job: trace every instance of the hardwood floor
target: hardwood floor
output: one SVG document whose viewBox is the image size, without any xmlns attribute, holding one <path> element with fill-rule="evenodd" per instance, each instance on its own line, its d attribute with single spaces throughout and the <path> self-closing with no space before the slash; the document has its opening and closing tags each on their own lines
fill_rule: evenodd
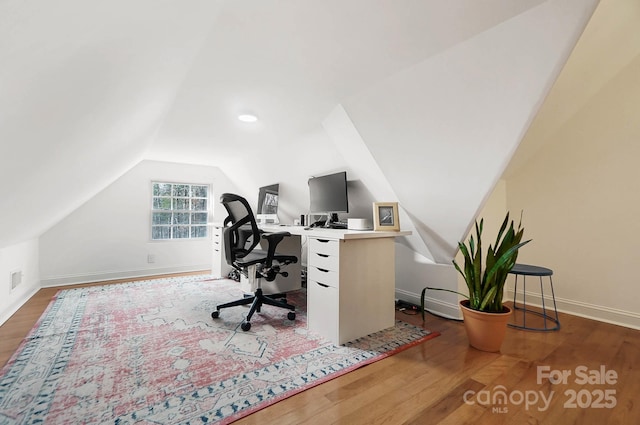
<svg viewBox="0 0 640 425">
<path fill-rule="evenodd" d="M 462 323 L 427 315 L 425 328 L 442 333 L 437 338 L 298 394 L 240 420 L 237 424 L 465 424 L 640 424 L 640 408 L 636 400 L 640 392 L 640 331 L 564 314 L 560 314 L 561 331 L 544 333 L 509 329 L 501 353 L 485 353 L 469 347 Z M 33 297 L 0 328 L 0 364 L 5 364 L 20 342 L 33 326 L 59 288 L 47 288 L 41 290 Z M 553 379 L 564 371 L 567 381 L 553 384 L 546 377 L 539 380 L 538 375 L 546 371 Z M 422 326 L 420 315 L 413 316 L 398 312 L 397 318 Z M 506 396 L 506 402 L 501 402 L 500 394 Z M 599 376 L 603 368 L 605 377 Z"/>
</svg>

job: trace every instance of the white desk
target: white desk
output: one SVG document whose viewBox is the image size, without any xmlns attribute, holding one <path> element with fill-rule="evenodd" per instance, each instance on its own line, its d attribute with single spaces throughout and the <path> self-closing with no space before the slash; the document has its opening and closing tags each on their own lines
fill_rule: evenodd
<svg viewBox="0 0 640 425">
<path fill-rule="evenodd" d="M 309 330 L 318 333 L 337 344 L 342 344 L 363 336 L 394 326 L 395 322 L 395 237 L 409 235 L 409 231 L 394 232 L 388 231 L 362 231 L 316 228 L 306 230 L 301 226 L 290 226 L 268 225 L 260 228 L 267 232 L 286 231 L 297 237 L 307 237 L 307 310 Z"/>
</svg>

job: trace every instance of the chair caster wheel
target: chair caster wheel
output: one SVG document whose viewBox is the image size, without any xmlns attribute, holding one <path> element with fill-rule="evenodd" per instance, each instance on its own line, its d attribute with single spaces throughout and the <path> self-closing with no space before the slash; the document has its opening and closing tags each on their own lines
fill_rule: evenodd
<svg viewBox="0 0 640 425">
<path fill-rule="evenodd" d="M 296 316 L 295 312 L 289 312 L 287 316 L 288 320 L 292 320 L 291 321 L 295 320 Z"/>
<path fill-rule="evenodd" d="M 251 323 L 249 322 L 243 322 L 241 325 L 241 329 L 244 331 L 249 331 L 251 327 Z"/>
<path fill-rule="evenodd" d="M 215 319 L 219 317 L 219 313 L 221 313 L 217 310 L 213 312 L 212 311 L 211 316 L 214 320 Z"/>
</svg>

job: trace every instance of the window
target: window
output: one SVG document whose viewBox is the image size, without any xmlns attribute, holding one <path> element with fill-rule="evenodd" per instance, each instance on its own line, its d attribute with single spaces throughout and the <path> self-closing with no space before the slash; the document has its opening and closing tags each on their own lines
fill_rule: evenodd
<svg viewBox="0 0 640 425">
<path fill-rule="evenodd" d="M 209 185 L 152 182 L 152 205 L 151 236 L 153 240 L 188 239 L 207 238 L 207 229 L 209 198 Z"/>
</svg>

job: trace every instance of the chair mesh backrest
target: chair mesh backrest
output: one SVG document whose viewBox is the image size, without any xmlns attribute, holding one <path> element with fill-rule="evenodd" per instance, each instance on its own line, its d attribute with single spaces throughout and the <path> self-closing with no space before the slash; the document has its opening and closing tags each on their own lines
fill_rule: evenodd
<svg viewBox="0 0 640 425">
<path fill-rule="evenodd" d="M 225 257 L 228 264 L 233 265 L 237 259 L 244 257 L 256 247 L 260 241 L 260 233 L 255 218 L 249 205 L 245 198 L 238 195 L 227 193 L 221 195 L 220 201 L 228 212 L 228 217 L 224 220 L 223 240 L 225 251 Z"/>
</svg>

